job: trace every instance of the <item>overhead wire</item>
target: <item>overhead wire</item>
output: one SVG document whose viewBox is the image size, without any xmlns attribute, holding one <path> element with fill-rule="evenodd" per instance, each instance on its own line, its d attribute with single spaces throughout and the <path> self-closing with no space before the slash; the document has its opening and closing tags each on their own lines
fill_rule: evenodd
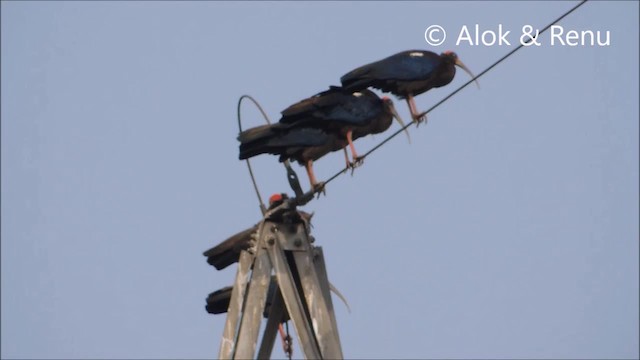
<svg viewBox="0 0 640 360">
<path fill-rule="evenodd" d="M 526 41 L 521 43 L 481 72 L 479 74 L 462 85 L 448 95 L 432 106 L 424 113 L 426 115 L 441 105 L 473 82 L 481 77 L 522 48 L 530 45 L 532 41 L 537 40 L 539 36 L 546 32 L 550 28 L 572 13 L 587 2 L 589 0 L 582 0 L 582 1 L 567 11 L 542 29 L 535 37 L 531 37 Z M 414 122 L 412 122 L 407 124 L 383 140 L 361 156 L 362 160 L 381 147 L 412 125 L 418 125 Z M 339 176 L 344 173 L 346 169 L 342 169 L 336 173 L 323 183 L 325 186 Z"/>
</svg>

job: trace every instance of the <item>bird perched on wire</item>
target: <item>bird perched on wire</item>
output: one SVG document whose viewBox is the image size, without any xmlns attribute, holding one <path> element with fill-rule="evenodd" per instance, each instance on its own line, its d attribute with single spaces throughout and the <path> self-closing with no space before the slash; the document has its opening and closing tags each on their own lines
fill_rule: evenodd
<svg viewBox="0 0 640 360">
<path fill-rule="evenodd" d="M 345 149 L 345 161 L 348 167 L 353 167 L 360 163 L 362 159 L 357 153 L 353 141 L 361 137 L 382 132 L 390 128 L 393 116 L 404 128 L 404 123 L 396 111 L 392 101 L 387 98 L 381 98 L 371 91 L 366 89 L 359 91 L 347 91 L 340 87 L 331 86 L 330 89 L 303 100 L 283 110 L 281 119 L 277 124 L 260 126 L 241 132 L 237 139 L 241 142 L 239 159 L 245 159 L 265 153 L 279 155 L 280 162 L 291 159 L 305 166 L 312 188 L 316 189 L 321 186 L 316 179 L 313 170 L 313 162 L 331 152 Z M 347 145 L 350 148 L 353 162 L 349 160 L 346 150 Z"/>
<path fill-rule="evenodd" d="M 414 96 L 421 94 L 431 89 L 449 84 L 454 78 L 456 71 L 456 65 L 460 67 L 473 78 L 476 78 L 453 51 L 446 51 L 439 55 L 430 51 L 411 50 L 398 53 L 378 61 L 356 68 L 341 77 L 342 86 L 349 91 L 356 91 L 372 87 L 391 93 L 406 101 L 409 107 L 411 115 L 414 121 L 419 123 L 425 119 L 426 112 L 419 113 L 414 100 Z"/>
</svg>

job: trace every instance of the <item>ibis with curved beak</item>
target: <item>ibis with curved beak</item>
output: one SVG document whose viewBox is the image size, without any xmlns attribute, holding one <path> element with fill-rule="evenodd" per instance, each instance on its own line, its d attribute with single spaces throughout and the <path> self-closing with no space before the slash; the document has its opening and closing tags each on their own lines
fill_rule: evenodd
<svg viewBox="0 0 640 360">
<path fill-rule="evenodd" d="M 426 112 L 419 113 L 413 97 L 434 88 L 445 86 L 453 80 L 456 72 L 456 66 L 460 67 L 474 79 L 475 75 L 464 65 L 455 52 L 446 51 L 439 55 L 431 51 L 415 50 L 407 50 L 375 62 L 356 68 L 341 77 L 341 82 L 344 88 L 351 91 L 361 90 L 370 87 L 394 94 L 401 99 L 405 99 L 409 107 L 411 115 L 414 121 L 419 123 L 425 119 Z M 479 83 L 474 80 L 478 87 Z"/>
</svg>

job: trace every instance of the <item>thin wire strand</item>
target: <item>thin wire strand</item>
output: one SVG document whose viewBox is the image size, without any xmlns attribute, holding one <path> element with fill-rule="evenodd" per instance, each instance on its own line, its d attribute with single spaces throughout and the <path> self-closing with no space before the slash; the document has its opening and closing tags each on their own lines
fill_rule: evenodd
<svg viewBox="0 0 640 360">
<path fill-rule="evenodd" d="M 249 95 L 242 95 L 238 101 L 237 110 L 237 117 L 239 132 L 242 132 L 241 109 L 241 105 L 244 98 L 248 99 L 253 102 L 262 114 L 267 123 L 268 124 L 272 124 L 268 116 L 261 106 L 254 98 Z M 246 162 L 250 175 L 254 189 L 258 198 L 260 209 L 263 215 L 266 213 L 266 208 L 264 204 L 255 179 L 249 159 L 246 159 Z"/>
<path fill-rule="evenodd" d="M 522 43 L 495 62 L 480 73 L 475 77 L 468 81 L 431 107 L 425 112 L 425 115 L 434 110 L 474 81 L 482 76 L 491 70 L 496 66 L 522 48 L 528 45 L 535 39 L 529 38 L 526 42 Z M 365 158 L 409 127 L 416 124 L 415 122 L 411 122 L 398 130 L 386 138 L 364 154 L 361 159 Z M 566 12 L 541 30 L 536 38 L 537 39 L 552 26 L 556 24 L 564 18 L 576 10 L 588 1 L 584 0 Z M 342 169 L 324 182 L 325 186 L 343 173 L 345 173 L 345 169 Z"/>
</svg>

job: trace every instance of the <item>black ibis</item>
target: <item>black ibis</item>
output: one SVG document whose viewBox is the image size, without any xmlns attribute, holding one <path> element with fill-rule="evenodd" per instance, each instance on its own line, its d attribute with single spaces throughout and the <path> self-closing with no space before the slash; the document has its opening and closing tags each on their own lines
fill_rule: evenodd
<svg viewBox="0 0 640 360">
<path fill-rule="evenodd" d="M 242 250 L 248 250 L 252 245 L 252 237 L 258 230 L 259 223 L 233 235 L 216 246 L 204 252 L 203 255 L 207 258 L 207 262 L 218 270 L 221 270 L 238 261 Z M 299 210 L 295 211 L 291 211 L 279 214 L 274 220 L 284 223 L 304 223 L 308 229 L 311 225 L 311 220 L 313 213 L 309 213 Z M 273 209 L 289 197 L 285 194 L 273 194 L 269 200 L 269 209 Z"/>
<path fill-rule="evenodd" d="M 250 129 L 241 133 L 238 139 L 241 143 L 239 156 L 241 160 L 265 153 L 279 155 L 280 162 L 290 159 L 296 160 L 300 164 L 305 166 L 312 188 L 317 189 L 318 183 L 313 172 L 312 162 L 331 152 L 339 150 L 348 145 L 347 141 L 340 138 L 322 129 L 283 126 L 283 124 L 278 123 L 271 125 L 265 125 Z"/>
<path fill-rule="evenodd" d="M 391 93 L 407 101 L 413 120 L 418 123 L 423 119 L 427 112 L 419 113 L 414 102 L 414 96 L 421 94 L 433 88 L 440 87 L 448 84 L 453 80 L 456 70 L 455 65 L 459 66 L 473 78 L 475 77 L 469 69 L 463 64 L 455 53 L 451 51 L 446 51 L 439 55 L 431 51 L 415 50 L 401 52 L 378 61 L 362 66 L 351 71 L 341 77 L 341 82 L 344 88 L 350 91 L 356 91 L 372 87 Z"/>
<path fill-rule="evenodd" d="M 358 138 L 382 132 L 390 128 L 393 116 L 405 127 L 390 99 L 386 98 L 381 99 L 372 91 L 365 89 L 361 91 L 351 92 L 338 87 L 331 87 L 330 89 L 295 104 L 282 111 L 282 117 L 277 124 L 260 126 L 241 132 L 237 139 L 241 142 L 239 159 L 245 159 L 264 153 L 279 155 L 281 162 L 292 159 L 305 166 L 312 188 L 316 189 L 319 185 L 314 175 L 312 166 L 314 161 L 331 152 L 345 148 L 345 160 L 348 167 L 354 167 L 363 160 L 357 154 L 353 141 Z M 345 147 L 350 146 L 353 162 L 349 162 Z"/>
</svg>

